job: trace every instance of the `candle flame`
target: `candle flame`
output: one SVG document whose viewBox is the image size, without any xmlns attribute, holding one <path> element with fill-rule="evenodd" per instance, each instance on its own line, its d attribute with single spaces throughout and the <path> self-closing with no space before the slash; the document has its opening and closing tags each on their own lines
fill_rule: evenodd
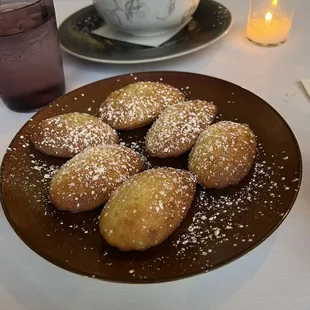
<svg viewBox="0 0 310 310">
<path fill-rule="evenodd" d="M 272 6 L 276 7 L 278 4 L 278 0 L 272 0 Z"/>
<path fill-rule="evenodd" d="M 272 18 L 273 17 L 271 12 L 269 12 L 265 15 L 265 19 L 266 23 L 270 24 L 269 23 L 271 22 Z"/>
</svg>

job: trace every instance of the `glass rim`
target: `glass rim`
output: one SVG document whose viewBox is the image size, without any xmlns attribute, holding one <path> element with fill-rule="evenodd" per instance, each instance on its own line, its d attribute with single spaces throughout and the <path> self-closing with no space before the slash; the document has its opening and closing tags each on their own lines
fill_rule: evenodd
<svg viewBox="0 0 310 310">
<path fill-rule="evenodd" d="M 21 11 L 26 8 L 28 8 L 34 5 L 40 3 L 38 2 L 42 2 L 42 0 L 36 0 L 33 2 L 29 3 L 29 4 L 16 9 L 11 10 L 3 12 L 0 12 L 0 16 L 3 16 L 7 14 L 11 14 L 17 11 Z"/>
</svg>

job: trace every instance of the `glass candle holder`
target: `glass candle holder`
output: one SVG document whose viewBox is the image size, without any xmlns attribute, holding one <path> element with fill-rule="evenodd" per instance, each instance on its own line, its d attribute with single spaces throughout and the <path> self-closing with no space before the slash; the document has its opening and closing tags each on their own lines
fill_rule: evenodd
<svg viewBox="0 0 310 310">
<path fill-rule="evenodd" d="M 293 19 L 295 7 L 294 0 L 251 0 L 251 1 L 248 19 L 246 35 L 250 42 L 260 46 L 272 47 L 280 45 L 287 41 Z"/>
</svg>

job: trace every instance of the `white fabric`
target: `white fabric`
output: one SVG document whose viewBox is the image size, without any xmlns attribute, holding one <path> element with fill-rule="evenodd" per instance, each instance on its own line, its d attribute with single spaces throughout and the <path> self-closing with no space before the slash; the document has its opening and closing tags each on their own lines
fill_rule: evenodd
<svg viewBox="0 0 310 310">
<path fill-rule="evenodd" d="M 113 27 L 108 25 L 102 26 L 91 32 L 94 34 L 105 38 L 112 39 L 129 43 L 146 46 L 151 47 L 157 47 L 161 45 L 166 42 L 179 32 L 188 24 L 190 20 L 189 20 L 178 27 L 170 30 L 162 34 L 154 36 L 136 36 L 119 31 Z"/>
<path fill-rule="evenodd" d="M 26 246 L 14 233 L 0 208 L 0 310 L 7 310 L 188 310 L 310 310 L 310 304 L 310 101 L 300 82 L 301 78 L 310 76 L 310 42 L 309 38 L 310 20 L 310 0 L 299 0 L 292 31 L 289 41 L 281 47 L 273 48 L 259 48 L 249 43 L 244 37 L 247 18 L 249 0 L 221 0 L 232 12 L 234 19 L 234 27 L 226 37 L 215 45 L 185 57 L 157 63 L 136 65 L 101 65 L 80 60 L 64 54 L 64 63 L 68 91 L 97 80 L 120 74 L 138 71 L 163 70 L 174 70 L 187 71 L 215 76 L 239 84 L 262 97 L 281 113 L 293 130 L 299 142 L 303 157 L 304 173 L 301 191 L 293 209 L 288 217 L 277 231 L 265 242 L 249 254 L 225 267 L 207 274 L 181 281 L 155 285 L 134 285 L 116 284 L 89 279 L 65 271 L 45 261 Z M 32 114 L 21 114 L 10 111 L 0 102 L 0 159 L 17 131 Z M 55 0 L 59 22 L 77 10 L 91 3 L 91 0 Z"/>
</svg>

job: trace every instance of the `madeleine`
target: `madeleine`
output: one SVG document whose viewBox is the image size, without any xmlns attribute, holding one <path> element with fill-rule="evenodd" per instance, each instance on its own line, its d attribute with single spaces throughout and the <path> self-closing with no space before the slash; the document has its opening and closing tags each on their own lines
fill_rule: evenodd
<svg viewBox="0 0 310 310">
<path fill-rule="evenodd" d="M 134 176 L 120 186 L 109 199 L 100 216 L 100 230 L 103 237 L 111 246 L 114 246 L 123 251 L 144 251 L 160 244 L 173 233 L 176 228 L 181 224 L 191 206 L 195 193 L 196 185 L 196 181 L 192 174 L 187 171 L 171 168 L 158 168 L 145 171 Z"/>
<path fill-rule="evenodd" d="M 200 184 L 207 188 L 212 188 L 219 189 L 236 185 L 247 176 L 254 162 L 256 154 L 256 138 L 254 134 L 251 130 L 248 125 L 226 121 L 222 121 L 210 126 L 199 136 L 197 141 L 189 156 L 189 170 L 196 175 Z"/>
</svg>

